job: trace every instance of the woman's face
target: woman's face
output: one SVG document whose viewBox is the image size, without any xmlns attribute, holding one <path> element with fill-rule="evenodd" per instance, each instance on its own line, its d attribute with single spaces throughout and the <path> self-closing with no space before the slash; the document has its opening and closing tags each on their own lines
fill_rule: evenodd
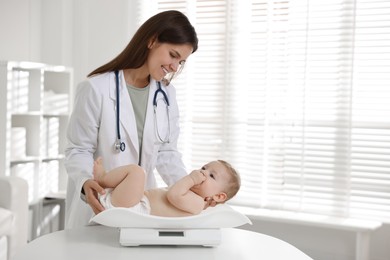
<svg viewBox="0 0 390 260">
<path fill-rule="evenodd" d="M 159 43 L 156 41 L 149 45 L 150 51 L 147 61 L 149 72 L 152 78 L 158 81 L 162 80 L 166 74 L 178 71 L 180 68 L 191 54 L 193 50 L 191 44 L 176 45 L 165 43 Z"/>
</svg>

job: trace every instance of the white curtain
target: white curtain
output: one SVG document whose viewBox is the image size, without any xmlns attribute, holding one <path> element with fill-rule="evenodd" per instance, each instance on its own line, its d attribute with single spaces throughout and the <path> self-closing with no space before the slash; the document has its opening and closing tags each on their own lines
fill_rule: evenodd
<svg viewBox="0 0 390 260">
<path fill-rule="evenodd" d="M 175 9 L 186 13 L 196 28 L 200 40 L 199 49 L 189 60 L 183 73 L 174 83 L 178 91 L 182 120 L 182 130 L 180 147 L 189 168 L 198 168 L 210 160 L 224 159 L 232 163 L 241 173 L 242 187 L 238 195 L 231 203 L 247 206 L 315 213 L 327 215 L 376 219 L 389 222 L 390 216 L 390 0 L 253 0 L 249 1 L 233 0 L 161 1 L 144 9 L 145 17 L 162 10 Z"/>
</svg>

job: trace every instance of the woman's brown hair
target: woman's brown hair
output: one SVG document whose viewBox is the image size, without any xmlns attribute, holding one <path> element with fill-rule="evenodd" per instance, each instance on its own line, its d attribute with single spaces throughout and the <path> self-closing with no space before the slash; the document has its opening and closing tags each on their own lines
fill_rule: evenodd
<svg viewBox="0 0 390 260">
<path fill-rule="evenodd" d="M 157 39 L 157 41 L 161 43 L 180 44 L 191 44 L 194 52 L 198 49 L 198 40 L 196 32 L 186 16 L 181 12 L 174 10 L 157 13 L 142 24 L 124 50 L 115 58 L 106 64 L 101 66 L 90 73 L 88 76 L 99 74 L 111 71 L 133 68 L 133 69 L 141 67 L 145 63 L 149 53 L 148 45 L 150 40 Z"/>
</svg>

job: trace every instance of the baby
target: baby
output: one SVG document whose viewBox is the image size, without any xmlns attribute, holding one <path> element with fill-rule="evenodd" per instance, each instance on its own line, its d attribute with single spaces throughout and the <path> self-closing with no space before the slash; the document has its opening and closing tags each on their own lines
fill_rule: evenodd
<svg viewBox="0 0 390 260">
<path fill-rule="evenodd" d="M 236 195 L 240 187 L 240 177 L 236 170 L 227 162 L 220 160 L 210 162 L 198 170 L 194 170 L 188 175 L 182 178 L 170 187 L 144 190 L 145 178 L 145 172 L 140 166 L 132 164 L 124 166 L 118 167 L 108 172 L 105 171 L 101 157 L 94 162 L 94 168 L 93 170 L 94 178 L 106 191 L 104 195 L 100 195 L 99 200 L 106 209 L 114 207 L 125 207 L 130 208 L 141 213 L 169 217 L 178 217 L 199 214 L 207 205 L 206 199 L 211 199 L 218 203 L 223 203 Z"/>
</svg>

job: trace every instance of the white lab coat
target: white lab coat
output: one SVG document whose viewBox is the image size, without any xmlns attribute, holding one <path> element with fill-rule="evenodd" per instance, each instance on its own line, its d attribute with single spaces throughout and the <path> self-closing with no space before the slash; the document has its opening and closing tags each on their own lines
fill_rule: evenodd
<svg viewBox="0 0 390 260">
<path fill-rule="evenodd" d="M 120 96 L 120 128 L 122 141 L 126 143 L 126 150 L 122 152 L 115 151 L 114 146 L 117 136 L 116 131 L 116 88 L 114 72 L 106 73 L 92 77 L 80 83 L 77 89 L 73 111 L 69 123 L 67 133 L 68 143 L 65 153 L 66 157 L 65 164 L 68 175 L 68 182 L 66 204 L 66 228 L 73 228 L 87 225 L 94 214 L 90 206 L 80 199 L 80 192 L 85 181 L 92 178 L 93 160 L 102 155 L 104 165 L 107 170 L 126 164 L 139 164 L 139 144 L 135 116 L 122 71 L 119 74 Z M 180 154 L 177 150 L 177 141 L 179 134 L 179 114 L 175 88 L 171 85 L 167 87 L 161 86 L 167 94 L 170 102 L 170 143 L 161 145 L 156 136 L 153 107 L 153 97 L 157 87 L 156 82 L 151 80 L 147 109 L 144 128 L 141 165 L 147 173 L 146 189 L 157 187 L 153 171 L 155 167 L 164 181 L 170 186 L 187 173 Z M 167 121 L 166 116 L 161 116 L 161 121 L 157 118 L 161 136 L 165 136 L 167 129 Z M 158 115 L 166 115 L 165 107 L 160 101 L 158 109 L 162 109 Z"/>
</svg>

